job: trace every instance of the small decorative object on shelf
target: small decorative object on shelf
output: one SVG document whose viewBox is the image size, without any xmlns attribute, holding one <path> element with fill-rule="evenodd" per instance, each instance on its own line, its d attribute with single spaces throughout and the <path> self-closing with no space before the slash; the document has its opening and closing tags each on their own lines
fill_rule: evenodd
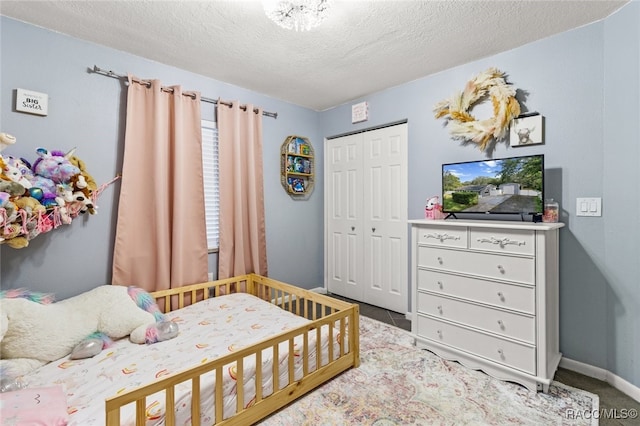
<svg viewBox="0 0 640 426">
<path fill-rule="evenodd" d="M 306 137 L 291 135 L 286 138 L 281 147 L 281 183 L 286 192 L 295 199 L 307 199 L 313 190 L 314 180 L 314 153 L 312 145 Z"/>
<path fill-rule="evenodd" d="M 542 220 L 546 223 L 557 223 L 559 216 L 559 205 L 553 198 L 545 200 L 544 207 L 543 216 Z"/>
</svg>

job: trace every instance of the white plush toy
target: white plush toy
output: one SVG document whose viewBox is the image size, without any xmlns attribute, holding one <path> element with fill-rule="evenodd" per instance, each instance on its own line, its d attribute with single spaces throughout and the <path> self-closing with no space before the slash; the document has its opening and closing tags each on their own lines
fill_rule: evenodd
<svg viewBox="0 0 640 426">
<path fill-rule="evenodd" d="M 111 343 L 111 339 L 118 339 L 129 335 L 133 343 L 152 343 L 173 338 L 178 334 L 177 324 L 166 320 L 150 294 L 139 288 L 114 285 L 103 285 L 74 297 L 54 303 L 51 296 L 21 290 L 8 290 L 0 292 L 0 371 L 4 377 L 15 378 L 29 372 L 42 365 L 69 355 L 74 359 L 94 356 Z"/>
<path fill-rule="evenodd" d="M 15 144 L 16 140 L 16 138 L 12 135 L 2 132 L 4 133 L 0 133 L 0 152 L 9 146 Z"/>
</svg>

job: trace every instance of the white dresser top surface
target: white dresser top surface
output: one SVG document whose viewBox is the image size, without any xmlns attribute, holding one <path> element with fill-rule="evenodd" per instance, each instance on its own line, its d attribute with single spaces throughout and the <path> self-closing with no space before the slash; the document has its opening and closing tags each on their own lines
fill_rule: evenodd
<svg viewBox="0 0 640 426">
<path fill-rule="evenodd" d="M 438 220 L 414 219 L 407 222 L 414 225 L 444 226 L 461 227 L 492 228 L 531 230 L 547 231 L 561 228 L 565 226 L 565 224 L 560 222 L 556 223 L 538 223 L 518 221 L 481 220 L 456 219 Z"/>
</svg>

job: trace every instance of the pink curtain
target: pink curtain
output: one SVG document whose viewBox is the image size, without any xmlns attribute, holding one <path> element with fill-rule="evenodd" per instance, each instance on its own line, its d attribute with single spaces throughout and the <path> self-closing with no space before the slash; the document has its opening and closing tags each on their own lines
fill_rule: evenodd
<svg viewBox="0 0 640 426">
<path fill-rule="evenodd" d="M 123 170 L 114 251 L 112 284 L 135 285 L 150 291 L 172 288 L 194 283 L 207 281 L 208 259 L 206 236 L 202 165 L 200 93 L 184 95 L 180 86 L 163 88 L 159 80 L 152 80 L 150 87 L 129 76 Z"/>
<path fill-rule="evenodd" d="M 228 102 L 219 101 L 217 109 L 217 117 L 219 137 L 220 215 L 220 238 L 218 275 L 221 279 L 253 272 L 267 277 L 267 264 L 264 207 L 262 142 L 262 109 L 254 110 L 252 105 L 241 106 L 236 102 L 231 103 L 231 107 L 227 106 Z"/>
</svg>

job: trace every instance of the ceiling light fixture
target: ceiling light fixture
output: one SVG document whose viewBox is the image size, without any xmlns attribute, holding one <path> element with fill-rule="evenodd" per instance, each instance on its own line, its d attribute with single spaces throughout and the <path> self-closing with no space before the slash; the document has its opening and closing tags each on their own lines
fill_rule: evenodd
<svg viewBox="0 0 640 426">
<path fill-rule="evenodd" d="M 294 29 L 297 31 L 307 31 L 321 24 L 328 14 L 330 7 L 331 0 L 264 0 L 263 4 L 266 15 L 273 21 L 281 27 L 287 29 Z"/>
</svg>

